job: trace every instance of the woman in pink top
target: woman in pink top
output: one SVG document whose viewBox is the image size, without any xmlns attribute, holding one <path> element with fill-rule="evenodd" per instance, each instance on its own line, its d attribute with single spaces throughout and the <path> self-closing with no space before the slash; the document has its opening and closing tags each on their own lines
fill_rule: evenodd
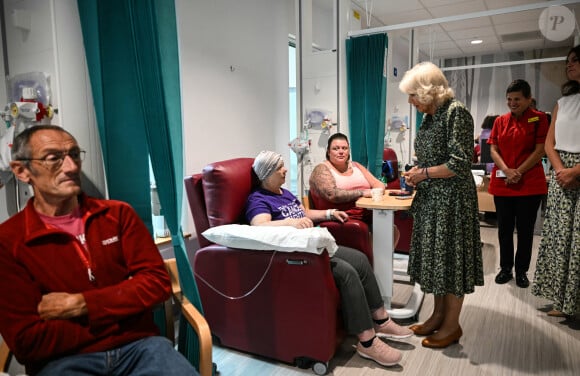
<svg viewBox="0 0 580 376">
<path fill-rule="evenodd" d="M 309 180 L 310 187 L 317 208 L 325 209 L 328 204 L 334 208 L 347 212 L 350 218 L 362 220 L 370 225 L 372 221 L 372 214 L 369 210 L 357 207 L 355 203 L 361 197 L 371 197 L 371 188 L 385 188 L 385 184 L 372 175 L 367 169 L 357 162 L 350 161 L 350 148 L 347 136 L 341 133 L 335 133 L 328 140 L 326 152 L 326 160 L 314 168 Z M 399 233 L 395 226 L 394 239 L 397 244 Z"/>
</svg>

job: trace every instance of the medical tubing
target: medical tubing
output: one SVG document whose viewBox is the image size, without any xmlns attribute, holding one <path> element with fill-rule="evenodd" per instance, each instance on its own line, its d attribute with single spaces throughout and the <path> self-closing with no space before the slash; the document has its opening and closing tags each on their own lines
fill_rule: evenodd
<svg viewBox="0 0 580 376">
<path fill-rule="evenodd" d="M 255 286 L 247 292 L 242 295 L 236 297 L 227 295 L 223 293 L 213 286 L 200 275 L 194 271 L 195 276 L 199 278 L 203 283 L 219 295 L 227 299 L 233 300 L 237 300 L 245 298 L 252 294 L 261 284 L 270 269 L 275 255 L 277 251 L 273 251 L 273 252 L 268 265 L 262 276 Z"/>
</svg>

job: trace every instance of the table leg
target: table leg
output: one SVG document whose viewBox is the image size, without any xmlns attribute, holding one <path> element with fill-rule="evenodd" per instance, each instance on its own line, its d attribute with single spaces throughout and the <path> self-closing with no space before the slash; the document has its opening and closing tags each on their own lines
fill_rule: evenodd
<svg viewBox="0 0 580 376">
<path fill-rule="evenodd" d="M 375 274 L 385 305 L 391 317 L 400 319 L 411 318 L 417 318 L 419 310 L 423 300 L 424 295 L 419 285 L 415 284 L 411 295 L 404 308 L 391 309 L 393 292 L 394 264 L 393 233 L 394 211 L 390 210 L 373 210 L 373 248 L 374 270 Z M 406 266 L 403 270 L 397 270 L 398 274 L 406 273 Z"/>
<path fill-rule="evenodd" d="M 394 214 L 392 210 L 373 210 L 373 249 L 374 269 L 377 281 L 387 309 L 391 309 L 391 301 L 393 294 L 393 230 Z"/>
</svg>

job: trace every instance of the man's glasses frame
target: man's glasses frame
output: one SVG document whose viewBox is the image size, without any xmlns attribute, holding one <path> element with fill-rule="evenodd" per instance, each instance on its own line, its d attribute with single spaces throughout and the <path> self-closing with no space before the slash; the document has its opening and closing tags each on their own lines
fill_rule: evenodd
<svg viewBox="0 0 580 376">
<path fill-rule="evenodd" d="M 43 163 L 46 167 L 52 169 L 56 169 L 60 167 L 64 163 L 64 159 L 68 156 L 77 164 L 81 163 L 84 159 L 86 154 L 85 150 L 75 148 L 67 151 L 57 152 L 52 152 L 40 158 L 21 158 L 17 161 L 39 161 Z"/>
</svg>

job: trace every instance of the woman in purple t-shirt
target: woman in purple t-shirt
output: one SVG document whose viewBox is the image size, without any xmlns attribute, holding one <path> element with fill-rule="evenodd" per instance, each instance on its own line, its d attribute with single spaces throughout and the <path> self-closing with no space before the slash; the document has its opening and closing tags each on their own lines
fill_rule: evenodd
<svg viewBox="0 0 580 376">
<path fill-rule="evenodd" d="M 347 332 L 358 335 L 357 351 L 360 356 L 373 360 L 382 365 L 389 366 L 399 363 L 402 357 L 401 352 L 392 348 L 376 337 L 407 338 L 414 334 L 409 328 L 400 326 L 390 319 L 384 305 L 371 265 L 363 253 L 351 248 L 340 246 L 330 262 L 334 279 L 341 296 L 341 308 Z M 344 222 L 348 220 L 348 213 L 334 209 L 322 210 L 306 210 L 294 195 L 283 187 L 287 170 L 280 154 L 269 151 L 263 151 L 256 157 L 252 167 L 261 183 L 260 187 L 248 197 L 246 208 L 246 218 L 251 225 L 262 226 L 291 226 L 299 229 L 313 227 L 315 222 L 330 220 Z"/>
</svg>

